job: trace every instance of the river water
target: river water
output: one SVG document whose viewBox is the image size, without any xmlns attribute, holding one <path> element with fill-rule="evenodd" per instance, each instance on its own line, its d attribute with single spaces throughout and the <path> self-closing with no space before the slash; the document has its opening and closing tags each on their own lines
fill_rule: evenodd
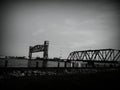
<svg viewBox="0 0 120 90">
<path fill-rule="evenodd" d="M 26 59 L 0 59 L 0 67 L 4 67 L 5 65 L 5 61 L 7 60 L 8 61 L 7 66 L 8 67 L 28 67 L 28 60 Z M 47 63 L 47 67 L 57 67 L 58 63 L 54 61 L 48 61 Z M 65 64 L 61 62 L 60 66 L 61 64 L 62 68 L 64 65 Z M 42 65 L 42 63 L 39 63 L 39 67 L 43 66 Z M 34 67 L 35 67 L 35 66 L 34 65 Z"/>
</svg>

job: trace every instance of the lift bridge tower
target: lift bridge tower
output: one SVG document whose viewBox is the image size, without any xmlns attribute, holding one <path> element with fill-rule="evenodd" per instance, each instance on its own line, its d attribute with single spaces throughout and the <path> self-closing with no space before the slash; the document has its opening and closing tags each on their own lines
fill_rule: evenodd
<svg viewBox="0 0 120 90">
<path fill-rule="evenodd" d="M 32 57 L 32 53 L 41 52 L 43 52 L 43 56 L 42 61 L 43 59 L 43 65 L 41 66 L 46 67 L 47 66 L 48 52 L 49 41 L 44 41 L 44 44 L 43 45 L 39 45 L 31 46 L 29 48 L 29 57 L 28 55 L 29 58 L 28 63 L 28 67 L 32 66 L 31 65 Z"/>
</svg>

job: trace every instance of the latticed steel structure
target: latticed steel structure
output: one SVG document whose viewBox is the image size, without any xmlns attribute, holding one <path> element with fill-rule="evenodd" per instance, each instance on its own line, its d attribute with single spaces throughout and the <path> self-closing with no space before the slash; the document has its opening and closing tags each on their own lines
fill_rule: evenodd
<svg viewBox="0 0 120 90">
<path fill-rule="evenodd" d="M 48 58 L 48 51 L 49 41 L 44 41 L 44 45 L 40 45 L 30 46 L 29 49 L 29 59 L 33 58 L 32 57 L 32 53 L 41 52 L 43 52 L 43 58 L 46 59 Z"/>
<path fill-rule="evenodd" d="M 47 63 L 48 55 L 48 51 L 49 41 L 44 41 L 44 45 L 40 45 L 30 46 L 29 49 L 29 56 L 28 67 L 30 67 L 32 62 L 31 59 L 32 61 L 32 53 L 41 52 L 43 52 L 43 59 L 44 59 L 43 63 L 43 67 L 46 67 Z M 36 62 L 36 66 L 38 67 L 39 65 L 38 64 L 40 63 Z"/>
<path fill-rule="evenodd" d="M 72 61 L 76 61 L 74 60 L 79 61 L 84 61 L 88 60 L 95 61 L 119 61 L 120 59 L 120 50 L 112 49 L 99 49 L 97 50 L 89 50 L 79 51 L 75 51 L 70 53 L 67 59 Z"/>
</svg>

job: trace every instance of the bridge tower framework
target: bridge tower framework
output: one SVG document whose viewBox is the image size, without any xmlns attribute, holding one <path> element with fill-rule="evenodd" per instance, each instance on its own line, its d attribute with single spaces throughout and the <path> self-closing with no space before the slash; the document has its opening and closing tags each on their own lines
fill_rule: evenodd
<svg viewBox="0 0 120 90">
<path fill-rule="evenodd" d="M 29 57 L 28 55 L 29 58 L 28 67 L 30 67 L 32 58 L 32 54 L 38 52 L 43 52 L 43 59 L 44 59 L 43 63 L 43 67 L 46 67 L 47 63 L 48 55 L 48 51 L 49 41 L 44 41 L 44 45 L 40 45 L 30 46 L 29 49 Z"/>
</svg>

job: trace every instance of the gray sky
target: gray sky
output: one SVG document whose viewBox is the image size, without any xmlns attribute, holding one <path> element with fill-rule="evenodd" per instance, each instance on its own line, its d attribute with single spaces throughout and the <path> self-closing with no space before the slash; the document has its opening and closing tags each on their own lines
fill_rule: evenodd
<svg viewBox="0 0 120 90">
<path fill-rule="evenodd" d="M 119 4 L 117 3 L 108 1 L 106 2 L 102 0 L 103 1 L 96 2 L 98 1 L 88 2 L 90 1 L 82 2 L 83 1 L 75 2 L 46 2 L 41 2 L 43 1 L 37 2 L 11 2 L 7 3 L 7 2 L 3 4 L 1 12 L 2 12 L 1 35 L 1 42 L 2 42 L 1 46 L 0 55 L 24 56 L 28 56 L 28 50 L 29 46 L 33 46 L 37 44 L 43 44 L 44 40 L 46 40 L 50 41 L 49 50 L 49 56 L 50 58 L 54 57 L 58 57 L 62 56 L 63 58 L 67 58 L 68 54 L 73 51 L 78 50 L 92 49 L 109 48 L 120 49 L 119 46 L 120 41 L 119 32 L 119 17 L 120 13 Z M 35 53 L 37 54 L 33 54 L 33 56 L 42 56 L 42 53 Z"/>
</svg>

